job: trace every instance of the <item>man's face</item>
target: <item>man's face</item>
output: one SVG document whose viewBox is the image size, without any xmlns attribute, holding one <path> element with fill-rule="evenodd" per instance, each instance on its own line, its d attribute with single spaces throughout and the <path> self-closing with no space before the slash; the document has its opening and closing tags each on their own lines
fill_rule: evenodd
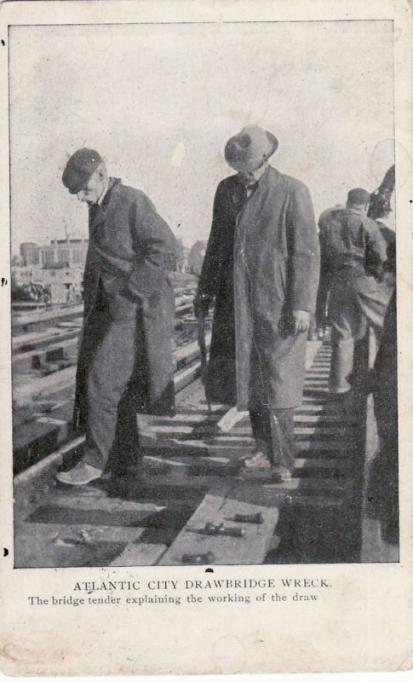
<svg viewBox="0 0 413 682">
<path fill-rule="evenodd" d="M 255 170 L 247 171 L 240 171 L 239 174 L 241 182 L 246 186 L 252 185 L 258 181 L 264 173 L 267 166 L 267 162 L 265 162 Z"/>
<path fill-rule="evenodd" d="M 77 196 L 80 201 L 88 203 L 89 205 L 97 203 L 105 188 L 107 180 L 107 174 L 105 169 L 103 166 L 99 166 L 90 177 L 84 188 L 77 192 Z"/>
</svg>

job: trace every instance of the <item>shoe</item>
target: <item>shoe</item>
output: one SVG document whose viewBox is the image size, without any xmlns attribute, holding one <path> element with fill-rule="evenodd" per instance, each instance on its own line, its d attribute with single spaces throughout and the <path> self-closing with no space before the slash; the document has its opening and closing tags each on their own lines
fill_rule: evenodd
<svg viewBox="0 0 413 682">
<path fill-rule="evenodd" d="M 267 469 L 268 471 L 271 467 L 271 463 L 267 455 L 262 451 L 256 451 L 243 459 L 242 463 L 245 469 L 263 470 Z"/>
<path fill-rule="evenodd" d="M 245 456 L 241 458 L 241 463 L 245 469 L 258 470 L 267 470 L 271 468 L 271 460 L 270 455 L 269 448 L 266 442 L 260 439 L 257 439 L 255 446 L 251 454 Z"/>
<path fill-rule="evenodd" d="M 78 486 L 87 485 L 93 481 L 102 477 L 103 471 L 83 462 L 79 462 L 74 468 L 66 472 L 59 472 L 55 475 L 55 479 L 60 483 Z"/>
<path fill-rule="evenodd" d="M 283 465 L 277 464 L 273 464 L 271 468 L 271 473 L 273 481 L 278 482 L 284 482 L 292 480 L 293 474 L 289 468 Z"/>
<path fill-rule="evenodd" d="M 348 388 L 350 389 L 339 391 L 329 390 L 328 396 L 330 400 L 340 400 L 342 401 L 346 399 L 351 393 L 351 388 Z"/>
</svg>

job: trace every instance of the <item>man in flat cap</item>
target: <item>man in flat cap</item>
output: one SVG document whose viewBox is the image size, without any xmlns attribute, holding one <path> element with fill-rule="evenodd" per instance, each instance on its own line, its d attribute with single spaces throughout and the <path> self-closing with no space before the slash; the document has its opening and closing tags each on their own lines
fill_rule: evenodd
<svg viewBox="0 0 413 682">
<path fill-rule="evenodd" d="M 212 227 L 195 302 L 196 311 L 205 313 L 215 299 L 214 321 L 207 381 L 207 396 L 210 401 L 233 405 L 240 411 L 248 410 L 256 445 L 255 452 L 243 462 L 247 468 L 271 468 L 274 476 L 289 479 L 293 465 L 293 426 L 294 408 L 301 403 L 305 369 L 305 353 L 310 314 L 314 312 L 319 272 L 319 246 L 311 198 L 307 187 L 299 181 L 281 173 L 269 164 L 268 160 L 279 145 L 273 134 L 251 125 L 229 140 L 225 149 L 226 162 L 238 172 L 223 180 L 217 188 L 214 204 Z"/>
<path fill-rule="evenodd" d="M 84 148 L 75 152 L 67 163 L 62 179 L 69 192 L 89 205 L 89 246 L 84 276 L 84 323 L 78 362 L 75 408 L 75 426 L 86 431 L 86 443 L 81 461 L 72 470 L 59 472 L 56 479 L 68 485 L 86 485 L 109 470 L 118 474 L 124 473 L 125 466 L 139 451 L 136 415 L 137 411 L 172 414 L 174 405 L 173 369 L 171 339 L 174 325 L 174 294 L 165 269 L 165 254 L 176 253 L 176 241 L 171 231 L 146 195 L 137 189 L 123 185 L 119 179 L 109 177 L 104 161 L 96 151 Z"/>
<path fill-rule="evenodd" d="M 363 188 L 354 188 L 348 193 L 346 207 L 329 211 L 319 220 L 322 271 L 330 283 L 329 311 L 328 315 L 332 330 L 332 356 L 330 378 L 330 393 L 343 396 L 350 391 L 351 385 L 348 380 L 353 370 L 354 352 L 355 343 L 363 338 L 370 325 L 378 335 L 382 328 L 386 309 L 390 295 L 389 290 L 379 281 L 382 277 L 383 263 L 386 258 L 386 245 L 376 222 L 367 217 L 371 195 Z"/>
</svg>

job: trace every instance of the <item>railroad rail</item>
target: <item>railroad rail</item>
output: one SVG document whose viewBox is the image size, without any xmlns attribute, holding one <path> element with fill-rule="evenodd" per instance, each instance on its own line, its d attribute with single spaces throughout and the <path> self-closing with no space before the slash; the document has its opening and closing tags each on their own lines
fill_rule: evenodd
<svg viewBox="0 0 413 682">
<path fill-rule="evenodd" d="M 361 522 L 368 436 L 365 431 L 371 429 L 371 412 L 363 389 L 368 352 L 359 353 L 358 381 L 352 405 L 329 400 L 327 388 L 331 349 L 328 343 L 308 342 L 304 398 L 295 415 L 295 432 L 298 448 L 292 481 L 282 484 L 269 480 L 267 474 L 246 475 L 241 469 L 240 458 L 251 451 L 253 441 L 248 418 L 238 423 L 227 433 L 220 432 L 217 424 L 226 411 L 223 405 L 215 405 L 208 411 L 200 378 L 200 360 L 191 298 L 187 289 L 180 292 L 176 301 L 175 391 L 178 409 L 175 418 L 138 417 L 143 457 L 140 467 L 131 466 L 127 479 L 114 485 L 105 482 L 82 489 L 64 489 L 54 483 L 53 474 L 57 467 L 74 461 L 84 438 L 71 432 L 78 337 L 82 321 L 80 315 L 49 320 L 49 328 L 18 333 L 13 339 L 15 517 L 16 523 L 15 566 L 113 566 L 196 563 L 335 562 L 377 559 L 377 545 L 371 550 L 372 523 Z"/>
<path fill-rule="evenodd" d="M 59 446 L 15 477 L 16 521 L 15 562 L 17 566 L 180 565 L 186 562 L 228 564 L 257 563 L 350 562 L 359 560 L 361 539 L 361 491 L 364 460 L 360 448 L 363 435 L 363 413 L 356 407 L 329 400 L 327 386 L 331 349 L 329 344 L 308 343 L 307 370 L 303 402 L 295 415 L 295 431 L 298 447 L 292 481 L 278 483 L 268 479 L 268 474 L 245 475 L 240 465 L 240 458 L 251 450 L 253 444 L 248 418 L 239 423 L 228 433 L 220 433 L 216 425 L 225 412 L 224 405 L 213 405 L 209 414 L 195 367 L 199 361 L 195 346 L 191 380 L 180 387 L 177 381 L 177 414 L 174 418 L 139 417 L 143 458 L 138 475 L 133 466 L 120 488 L 105 482 L 82 489 L 64 489 L 53 482 L 53 473 L 60 464 L 70 461 L 82 442 L 81 437 L 68 441 L 62 436 Z M 49 412 L 49 418 L 59 420 L 59 406 Z M 262 519 L 258 524 L 247 520 Z"/>
<path fill-rule="evenodd" d="M 12 323 L 13 333 L 15 334 L 19 331 L 27 331 L 32 328 L 43 327 L 51 322 L 58 320 L 69 320 L 81 316 L 83 311 L 83 304 L 66 305 L 48 308 L 41 308 L 37 310 L 18 312 L 12 309 Z M 171 273 L 171 280 L 176 296 L 184 296 L 187 294 L 192 294 L 196 286 L 197 278 L 193 276 L 189 275 L 179 277 L 175 274 Z"/>
<path fill-rule="evenodd" d="M 14 472 L 18 473 L 39 461 L 55 450 L 70 437 L 79 335 L 83 317 L 77 316 L 69 321 L 49 320 L 51 327 L 40 331 L 31 331 L 12 337 L 13 394 Z M 193 301 L 194 289 L 192 284 L 192 294 L 188 294 L 188 286 L 176 298 L 175 345 L 174 355 L 175 363 L 174 387 L 178 393 L 199 376 L 200 364 L 198 345 L 193 339 L 196 335 L 196 322 L 193 312 Z M 209 346 L 210 335 L 208 331 L 206 341 Z"/>
</svg>

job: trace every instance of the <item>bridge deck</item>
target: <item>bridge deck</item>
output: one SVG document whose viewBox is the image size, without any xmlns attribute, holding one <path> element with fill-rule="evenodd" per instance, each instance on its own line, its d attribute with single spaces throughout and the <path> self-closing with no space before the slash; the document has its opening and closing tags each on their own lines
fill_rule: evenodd
<svg viewBox="0 0 413 682">
<path fill-rule="evenodd" d="M 115 489 L 105 482 L 83 488 L 64 489 L 53 482 L 52 474 L 57 461 L 31 478 L 30 472 L 17 478 L 15 520 L 15 565 L 19 567 L 182 564 L 184 555 L 213 553 L 215 562 L 229 564 L 256 563 L 358 561 L 360 540 L 360 485 L 362 466 L 360 439 L 362 425 L 351 407 L 328 399 L 327 384 L 331 349 L 328 345 L 309 344 L 310 350 L 303 403 L 294 416 L 298 450 L 292 480 L 286 483 L 273 483 L 266 473 L 245 476 L 240 469 L 240 457 L 251 450 L 253 444 L 248 418 L 239 423 L 227 434 L 217 433 L 216 424 L 225 411 L 223 406 L 215 406 L 209 415 L 199 380 L 178 393 L 178 414 L 172 419 L 155 418 L 140 420 L 144 457 L 139 479 L 131 472 L 126 487 Z M 199 532 L 206 523 L 230 525 L 235 513 L 262 513 L 263 524 L 236 523 L 245 533 L 242 537 L 208 536 Z"/>
</svg>

